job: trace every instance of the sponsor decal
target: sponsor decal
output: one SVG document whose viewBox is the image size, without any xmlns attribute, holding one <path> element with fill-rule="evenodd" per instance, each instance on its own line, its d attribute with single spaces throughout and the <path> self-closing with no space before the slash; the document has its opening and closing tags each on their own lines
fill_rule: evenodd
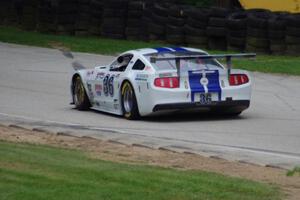
<svg viewBox="0 0 300 200">
<path fill-rule="evenodd" d="M 115 78 L 119 78 L 120 76 L 120 74 L 116 74 L 115 77 Z"/>
<path fill-rule="evenodd" d="M 91 76 L 92 74 L 93 76 L 94 71 L 87 71 L 86 74 L 87 77 Z"/>
<path fill-rule="evenodd" d="M 95 86 L 95 92 L 97 96 L 101 96 L 102 92 L 102 85 L 98 84 L 97 84 Z"/>
<path fill-rule="evenodd" d="M 105 75 L 105 73 L 103 72 L 99 72 L 101 73 L 97 73 L 96 78 L 96 80 L 103 79 Z"/>
<path fill-rule="evenodd" d="M 100 105 L 101 104 L 97 101 L 95 101 L 95 105 L 99 107 Z"/>
<path fill-rule="evenodd" d="M 135 80 L 140 81 L 147 81 L 149 76 L 146 74 L 137 74 Z"/>
</svg>

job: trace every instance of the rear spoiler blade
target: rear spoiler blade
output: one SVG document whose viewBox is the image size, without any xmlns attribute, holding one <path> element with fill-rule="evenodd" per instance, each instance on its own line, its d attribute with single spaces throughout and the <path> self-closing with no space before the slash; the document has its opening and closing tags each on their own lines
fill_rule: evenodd
<svg viewBox="0 0 300 200">
<path fill-rule="evenodd" d="M 245 53 L 243 54 L 227 54 L 209 55 L 197 55 L 179 56 L 161 57 L 162 58 L 154 57 L 150 57 L 150 61 L 151 63 L 155 63 L 158 61 L 171 60 L 175 60 L 176 64 L 177 71 L 179 78 L 180 76 L 180 60 L 185 59 L 183 60 L 194 59 L 226 59 L 227 69 L 228 74 L 228 78 L 230 77 L 232 65 L 232 58 L 255 58 L 257 54 L 253 53 Z"/>
</svg>

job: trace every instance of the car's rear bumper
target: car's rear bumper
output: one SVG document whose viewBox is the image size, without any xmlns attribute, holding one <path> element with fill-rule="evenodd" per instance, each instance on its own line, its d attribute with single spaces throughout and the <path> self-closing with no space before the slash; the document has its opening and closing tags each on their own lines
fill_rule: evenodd
<svg viewBox="0 0 300 200">
<path fill-rule="evenodd" d="M 154 112 L 170 110 L 180 110 L 198 108 L 207 108 L 213 110 L 217 110 L 221 111 L 223 110 L 225 111 L 230 110 L 236 112 L 240 112 L 248 108 L 250 104 L 250 101 L 248 100 L 232 100 L 228 99 L 225 101 L 213 102 L 210 104 L 206 104 L 206 105 L 198 103 L 179 103 L 163 104 L 159 104 L 154 106 L 153 111 Z"/>
</svg>

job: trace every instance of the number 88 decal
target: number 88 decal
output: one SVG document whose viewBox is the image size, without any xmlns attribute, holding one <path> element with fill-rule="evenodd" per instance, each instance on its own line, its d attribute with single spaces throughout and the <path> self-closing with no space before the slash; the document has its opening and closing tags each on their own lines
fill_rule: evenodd
<svg viewBox="0 0 300 200">
<path fill-rule="evenodd" d="M 114 80 L 114 76 L 107 75 L 104 79 L 103 82 L 103 87 L 104 93 L 107 97 L 109 95 L 113 97 L 114 93 L 114 87 L 113 82 Z"/>
</svg>

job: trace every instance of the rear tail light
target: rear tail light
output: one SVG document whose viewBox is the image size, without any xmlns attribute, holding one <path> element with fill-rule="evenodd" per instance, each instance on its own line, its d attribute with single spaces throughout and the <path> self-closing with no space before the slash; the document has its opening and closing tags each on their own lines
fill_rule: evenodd
<svg viewBox="0 0 300 200">
<path fill-rule="evenodd" d="M 249 79 L 247 75 L 243 74 L 230 74 L 229 80 L 229 84 L 232 86 L 235 86 L 245 84 L 249 82 Z"/>
<path fill-rule="evenodd" d="M 177 77 L 164 77 L 162 78 L 156 78 L 154 82 L 154 84 L 156 87 L 167 88 L 179 88 L 179 78 Z"/>
</svg>

